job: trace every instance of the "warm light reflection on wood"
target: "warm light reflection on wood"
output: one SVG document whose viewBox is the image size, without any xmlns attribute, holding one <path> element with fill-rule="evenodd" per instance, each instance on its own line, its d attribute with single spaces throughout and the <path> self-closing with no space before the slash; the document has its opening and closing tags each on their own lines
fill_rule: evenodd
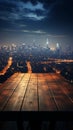
<svg viewBox="0 0 73 130">
<path fill-rule="evenodd" d="M 28 73 L 32 73 L 32 69 L 31 66 L 30 61 L 26 61 L 28 72 Z"/>
<path fill-rule="evenodd" d="M 43 68 L 45 72 L 47 71 L 46 67 Z"/>
<path fill-rule="evenodd" d="M 9 69 L 12 64 L 13 60 L 12 62 L 12 57 L 9 57 L 8 62 L 4 69 L 0 72 L 0 75 L 4 75 L 8 69 Z"/>
</svg>

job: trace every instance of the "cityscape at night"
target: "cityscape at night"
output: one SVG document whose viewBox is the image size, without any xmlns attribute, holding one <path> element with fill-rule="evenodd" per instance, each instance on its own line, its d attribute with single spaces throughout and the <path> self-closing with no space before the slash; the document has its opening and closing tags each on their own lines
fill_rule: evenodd
<svg viewBox="0 0 73 130">
<path fill-rule="evenodd" d="M 73 0 L 0 0 L 0 130 L 73 130 Z"/>
<path fill-rule="evenodd" d="M 8 78 L 16 72 L 29 73 L 30 69 L 28 68 L 31 68 L 31 73 L 57 73 L 61 75 L 68 81 L 71 83 L 73 83 L 73 51 L 70 50 L 71 46 L 68 46 L 65 51 L 64 51 L 59 43 L 56 43 L 56 47 L 52 48 L 49 47 L 49 44 L 48 39 L 47 39 L 44 45 L 45 46 L 41 46 L 33 43 L 33 45 L 26 45 L 25 43 L 19 44 L 21 45 L 11 44 L 10 46 L 8 45 L 2 45 L 0 48 L 0 57 L 1 55 L 0 62 L 0 83 L 4 82 Z M 28 63 L 29 61 L 29 65 L 27 65 Z M 5 61 L 4 59 L 5 57 Z M 7 66 L 8 64 L 8 68 Z"/>
</svg>

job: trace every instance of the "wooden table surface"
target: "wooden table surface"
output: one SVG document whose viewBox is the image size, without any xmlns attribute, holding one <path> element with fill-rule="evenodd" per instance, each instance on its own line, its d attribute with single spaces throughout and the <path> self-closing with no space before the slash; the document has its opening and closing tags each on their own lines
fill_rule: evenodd
<svg viewBox="0 0 73 130">
<path fill-rule="evenodd" d="M 16 73 L 14 74 L 2 84 L 0 86 L 0 111 L 73 111 L 73 85 L 68 83 L 63 77 L 58 74 L 52 73 Z"/>
</svg>

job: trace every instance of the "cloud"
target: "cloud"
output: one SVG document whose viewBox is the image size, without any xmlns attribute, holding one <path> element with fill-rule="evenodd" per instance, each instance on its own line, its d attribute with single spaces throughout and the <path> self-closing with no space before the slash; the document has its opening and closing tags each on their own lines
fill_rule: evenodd
<svg viewBox="0 0 73 130">
<path fill-rule="evenodd" d="M 32 32 L 31 31 L 27 30 L 21 30 L 21 32 L 28 33 Z"/>
<path fill-rule="evenodd" d="M 37 31 L 31 30 L 33 31 L 29 30 L 21 30 L 21 32 L 27 33 L 40 34 L 45 34 L 47 33 L 41 30 L 35 30 Z"/>
<path fill-rule="evenodd" d="M 20 29 L 16 30 L 18 29 L 9 29 L 7 28 L 3 30 L 6 32 L 20 32 L 25 33 L 38 34 L 45 34 L 47 33 L 41 30 L 37 30 L 33 31 L 35 30 L 30 30 Z"/>
<path fill-rule="evenodd" d="M 38 2 L 37 3 L 36 5 L 33 5 L 30 1 L 26 3 L 21 2 L 19 3 L 19 7 L 21 10 L 27 8 L 25 9 L 29 9 L 33 11 L 34 11 L 38 9 L 42 10 L 43 12 L 45 10 L 42 3 Z"/>
<path fill-rule="evenodd" d="M 33 13 L 27 13 L 29 14 L 25 14 L 25 17 L 35 21 L 36 20 L 41 20 L 45 18 L 45 16 L 37 16 L 37 14 Z"/>
<path fill-rule="evenodd" d="M 27 19 L 36 20 L 41 20 L 45 18 L 46 14 L 46 9 L 44 7 L 43 3 L 39 2 L 38 2 L 34 5 L 29 1 L 25 3 L 25 2 L 13 0 L 12 1 L 8 0 L 4 0 L 0 2 L 0 19 L 4 20 L 8 20 L 12 22 L 16 20 L 23 20 L 27 18 Z M 39 10 L 39 14 L 38 12 Z"/>
<path fill-rule="evenodd" d="M 33 20 L 41 20 L 45 18 L 46 16 L 45 17 L 46 13 L 46 9 L 45 11 L 43 4 L 39 2 L 38 1 L 36 5 L 34 5 L 30 2 L 25 3 L 21 2 L 19 6 L 18 5 L 20 12 L 19 11 L 20 15 L 22 12 L 22 18 L 25 18 Z M 39 10 L 39 14 L 38 16 L 38 12 Z"/>
<path fill-rule="evenodd" d="M 33 33 L 40 34 L 46 34 L 46 32 L 39 30 L 35 31 L 33 31 Z"/>
<path fill-rule="evenodd" d="M 56 37 L 59 38 L 57 37 L 62 38 L 68 36 L 66 35 L 49 35 L 51 34 L 47 35 L 47 36 L 52 37 Z"/>
</svg>

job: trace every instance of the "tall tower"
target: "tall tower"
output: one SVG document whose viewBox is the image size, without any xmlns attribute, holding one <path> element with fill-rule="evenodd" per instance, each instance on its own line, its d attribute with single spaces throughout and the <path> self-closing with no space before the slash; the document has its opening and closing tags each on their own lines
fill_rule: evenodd
<svg viewBox="0 0 73 130">
<path fill-rule="evenodd" d="M 56 49 L 59 50 L 60 48 L 60 46 L 58 42 L 56 45 Z"/>
<path fill-rule="evenodd" d="M 62 50 L 60 44 L 58 42 L 56 45 L 56 50 L 57 54 L 61 54 Z"/>
<path fill-rule="evenodd" d="M 48 49 L 49 47 L 49 42 L 47 37 L 46 46 Z"/>
</svg>

